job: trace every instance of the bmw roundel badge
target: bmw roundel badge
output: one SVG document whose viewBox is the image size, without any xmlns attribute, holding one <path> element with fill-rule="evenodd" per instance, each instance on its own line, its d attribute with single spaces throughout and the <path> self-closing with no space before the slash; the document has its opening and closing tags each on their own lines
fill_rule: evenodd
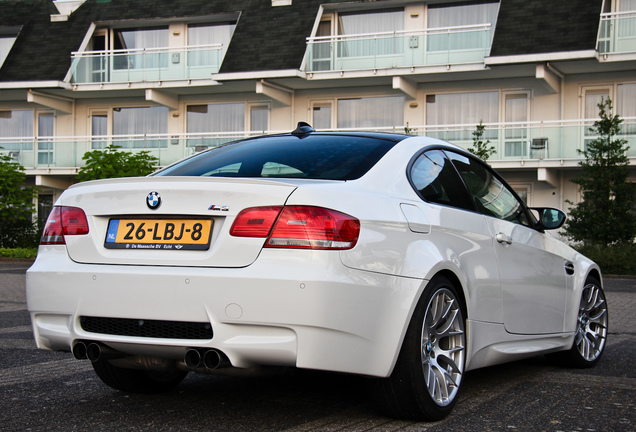
<svg viewBox="0 0 636 432">
<path fill-rule="evenodd" d="M 161 197 L 159 193 L 155 191 L 148 193 L 146 200 L 147 205 L 151 210 L 155 210 L 160 207 L 161 203 Z"/>
</svg>

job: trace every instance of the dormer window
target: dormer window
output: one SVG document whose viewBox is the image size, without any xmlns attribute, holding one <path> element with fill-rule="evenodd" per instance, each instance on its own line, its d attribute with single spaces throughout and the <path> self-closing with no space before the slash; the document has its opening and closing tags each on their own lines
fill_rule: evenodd
<svg viewBox="0 0 636 432">
<path fill-rule="evenodd" d="M 225 14 L 224 20 L 192 23 L 172 23 L 147 27 L 118 27 L 113 25 L 96 29 L 87 43 L 85 51 L 73 53 L 72 83 L 120 83 L 183 80 L 202 78 L 209 78 L 218 72 L 224 56 L 227 51 L 238 17 Z"/>
<path fill-rule="evenodd" d="M 359 71 L 395 68 L 477 63 L 483 63 L 485 56 L 489 55 L 499 2 L 477 2 L 433 4 L 409 4 L 403 8 L 360 11 L 338 10 L 336 5 L 333 10 L 326 9 L 313 37 L 308 38 L 306 68 L 307 72 L 336 71 Z"/>
<path fill-rule="evenodd" d="M 225 56 L 236 25 L 235 23 L 218 23 L 214 24 L 192 24 L 188 26 L 187 33 L 187 45 L 192 48 L 219 45 L 221 46 L 221 59 Z M 203 60 L 194 55 L 193 61 L 199 61 Z M 200 54 L 198 57 L 203 57 L 210 56 L 210 54 Z"/>
<path fill-rule="evenodd" d="M 0 67 L 1 67 L 8 55 L 14 43 L 17 38 L 17 35 L 20 29 L 19 27 L 0 27 Z"/>
</svg>

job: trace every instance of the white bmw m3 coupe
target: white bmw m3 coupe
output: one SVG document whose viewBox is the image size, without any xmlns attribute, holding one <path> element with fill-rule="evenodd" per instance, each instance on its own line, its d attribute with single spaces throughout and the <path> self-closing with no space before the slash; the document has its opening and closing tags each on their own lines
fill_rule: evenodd
<svg viewBox="0 0 636 432">
<path fill-rule="evenodd" d="M 541 354 L 571 367 L 591 367 L 599 361 L 607 341 L 608 315 L 599 266 L 547 233 L 562 226 L 565 216 L 559 209 L 528 208 L 494 170 L 459 147 L 436 139 L 385 133 L 317 132 L 302 123 L 293 133 L 242 140 L 199 153 L 144 178 L 101 180 L 74 185 L 62 194 L 48 218 L 36 261 L 27 273 L 27 300 L 38 348 L 71 352 L 78 359 L 89 359 L 102 382 L 118 390 L 132 392 L 158 392 L 176 387 L 189 372 L 207 373 L 224 368 L 239 370 L 265 366 L 294 367 L 368 376 L 373 400 L 387 416 L 432 421 L 446 416 L 456 404 L 466 371 Z"/>
</svg>

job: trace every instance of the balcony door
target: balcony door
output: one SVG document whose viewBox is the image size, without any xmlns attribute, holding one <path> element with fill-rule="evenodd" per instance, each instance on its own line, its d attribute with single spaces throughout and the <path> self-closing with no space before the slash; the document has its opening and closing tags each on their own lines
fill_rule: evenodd
<svg viewBox="0 0 636 432">
<path fill-rule="evenodd" d="M 591 122 L 599 118 L 599 110 L 598 105 L 603 101 L 611 97 L 612 93 L 610 87 L 591 87 L 589 88 L 583 88 L 583 95 L 582 118 L 590 121 L 582 126 L 583 130 L 582 149 L 587 150 L 589 143 L 598 138 L 597 134 L 590 130 Z"/>
<path fill-rule="evenodd" d="M 504 121 L 506 124 L 504 134 L 504 149 L 505 157 L 518 158 L 524 158 L 528 157 L 530 144 L 528 140 L 528 127 L 527 123 L 529 119 L 529 92 L 503 92 L 504 104 Z M 529 156 L 534 158 L 534 155 Z"/>
<path fill-rule="evenodd" d="M 37 118 L 37 160 L 38 166 L 49 166 L 54 165 L 54 145 L 53 141 L 54 133 L 54 119 L 55 121 L 54 113 L 50 112 L 43 113 L 38 113 Z"/>
<path fill-rule="evenodd" d="M 334 42 L 329 37 L 335 33 L 333 26 L 333 19 L 332 15 L 325 15 L 319 24 L 315 35 L 318 39 L 312 44 L 311 57 L 311 71 L 325 71 L 332 70 L 333 58 L 333 51 Z"/>
</svg>

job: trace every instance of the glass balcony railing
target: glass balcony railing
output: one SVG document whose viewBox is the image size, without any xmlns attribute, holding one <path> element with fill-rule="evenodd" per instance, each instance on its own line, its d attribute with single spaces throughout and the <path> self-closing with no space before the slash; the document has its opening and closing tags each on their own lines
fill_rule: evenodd
<svg viewBox="0 0 636 432">
<path fill-rule="evenodd" d="M 626 12 L 622 12 L 603 14 L 601 16 L 597 44 L 597 49 L 600 54 L 609 54 L 636 53 L 636 11 L 630 11 Z"/>
<path fill-rule="evenodd" d="M 579 151 L 586 149 L 588 144 L 597 137 L 590 129 L 596 119 L 583 120 L 487 124 L 482 140 L 490 140 L 489 146 L 494 146 L 496 151 L 488 161 L 545 160 L 565 160 L 569 159 L 578 160 L 582 159 Z M 411 128 L 411 134 L 433 137 L 451 142 L 465 149 L 473 147 L 473 133 L 476 129 L 476 125 L 454 125 L 436 126 L 431 125 Z M 636 117 L 625 117 L 617 139 L 626 139 L 628 148 L 627 157 L 636 157 Z"/>
<path fill-rule="evenodd" d="M 490 51 L 492 36 L 490 24 L 430 29 L 417 31 L 404 31 L 384 33 L 315 37 L 307 39 L 306 64 L 305 71 L 310 72 L 356 70 L 366 70 L 386 68 L 413 67 L 437 65 L 447 65 L 483 62 Z"/>
<path fill-rule="evenodd" d="M 219 133 L 185 134 L 179 135 L 141 135 L 119 136 L 65 137 L 44 138 L 22 137 L 0 137 L 0 153 L 8 155 L 16 162 L 20 164 L 26 169 L 71 169 L 80 168 L 86 164 L 82 158 L 87 152 L 104 149 L 111 144 L 121 147 L 121 151 L 139 152 L 146 151 L 159 159 L 159 166 L 165 166 L 198 152 L 236 140 L 258 135 L 262 135 L 262 132 L 223 132 Z"/>
<path fill-rule="evenodd" d="M 207 78 L 219 71 L 223 55 L 223 45 L 192 46 L 179 48 L 167 48 L 105 51 L 89 51 L 72 53 L 71 74 L 71 82 L 77 84 L 114 83 L 161 81 Z"/>
<path fill-rule="evenodd" d="M 35 138 L 31 137 L 0 137 L 0 153 L 7 154 L 27 169 L 51 169 L 73 169 L 85 166 L 82 158 L 86 152 L 103 149 L 112 144 L 120 146 L 123 151 L 137 152 L 146 151 L 158 158 L 160 166 L 165 166 L 192 154 L 232 141 L 262 134 L 262 132 L 222 132 L 173 135 L 149 135 Z M 589 129 L 595 120 L 584 120 L 486 124 L 483 140 L 490 140 L 490 145 L 495 147 L 496 152 L 488 161 L 509 162 L 527 160 L 582 160 L 578 151 L 586 148 L 590 141 L 596 138 Z M 439 138 L 466 148 L 473 147 L 473 134 L 476 124 L 458 125 L 433 125 L 409 127 L 411 134 Z M 627 139 L 627 157 L 636 158 L 636 117 L 625 117 L 618 138 Z M 363 130 L 405 133 L 404 125 Z M 268 133 L 279 133 L 283 131 L 268 131 Z"/>
</svg>

